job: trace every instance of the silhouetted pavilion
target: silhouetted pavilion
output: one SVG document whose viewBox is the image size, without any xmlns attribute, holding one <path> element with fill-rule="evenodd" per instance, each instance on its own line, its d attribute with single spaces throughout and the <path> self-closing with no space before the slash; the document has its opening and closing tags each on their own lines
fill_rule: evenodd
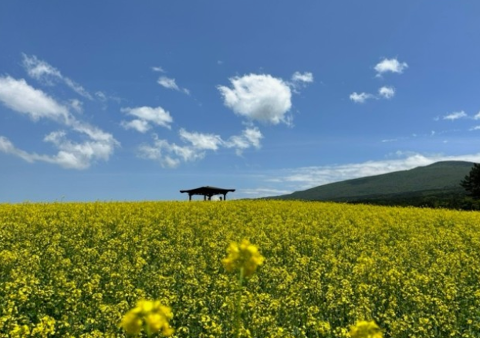
<svg viewBox="0 0 480 338">
<path fill-rule="evenodd" d="M 228 192 L 233 192 L 236 190 L 234 189 L 226 189 L 208 186 L 203 186 L 205 187 L 200 187 L 195 189 L 185 190 L 180 190 L 181 193 L 188 193 L 189 197 L 189 201 L 191 201 L 193 195 L 202 195 L 204 196 L 204 200 L 207 200 L 207 196 L 210 201 L 213 195 L 223 195 L 223 200 L 226 200 L 226 196 Z"/>
</svg>

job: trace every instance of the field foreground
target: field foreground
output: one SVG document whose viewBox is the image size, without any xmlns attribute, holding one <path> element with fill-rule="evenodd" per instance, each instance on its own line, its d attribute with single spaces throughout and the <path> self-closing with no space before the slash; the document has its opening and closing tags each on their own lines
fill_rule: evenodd
<svg viewBox="0 0 480 338">
<path fill-rule="evenodd" d="M 266 261 L 248 282 L 242 295 L 244 336 L 259 337 L 349 337 L 349 327 L 358 320 L 374 320 L 382 329 L 385 337 L 480 337 L 480 213 L 470 212 L 320 203 L 268 201 L 229 201 L 219 202 L 65 203 L 0 205 L 0 337 L 126 337 L 118 325 L 122 317 L 140 299 L 157 299 L 172 308 L 173 318 L 170 324 L 175 330 L 173 337 L 232 337 L 236 277 L 226 272 L 221 263 L 229 244 L 246 238 L 258 247 Z"/>
</svg>

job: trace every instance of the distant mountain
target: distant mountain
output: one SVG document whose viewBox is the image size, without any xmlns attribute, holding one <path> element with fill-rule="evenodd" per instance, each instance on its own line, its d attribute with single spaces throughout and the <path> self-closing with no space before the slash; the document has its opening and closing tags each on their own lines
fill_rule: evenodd
<svg viewBox="0 0 480 338">
<path fill-rule="evenodd" d="M 449 200 L 455 198 L 464 198 L 466 194 L 464 189 L 459 185 L 461 180 L 468 174 L 473 166 L 472 162 L 454 161 L 444 161 L 425 166 L 403 171 L 399 171 L 380 175 L 348 180 L 324 185 L 286 195 L 271 197 L 275 199 L 328 201 L 373 203 L 380 204 L 419 205 L 422 201 Z"/>
</svg>

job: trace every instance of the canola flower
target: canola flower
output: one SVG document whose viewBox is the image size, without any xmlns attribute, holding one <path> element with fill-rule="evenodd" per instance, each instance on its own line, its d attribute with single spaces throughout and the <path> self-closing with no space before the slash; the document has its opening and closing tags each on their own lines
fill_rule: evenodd
<svg viewBox="0 0 480 338">
<path fill-rule="evenodd" d="M 358 321 L 355 325 L 351 326 L 349 334 L 350 334 L 351 338 L 383 338 L 382 332 L 381 331 L 377 324 L 373 321 Z"/>
<path fill-rule="evenodd" d="M 480 212 L 285 201 L 231 201 L 226 203 L 184 202 L 125 202 L 0 204 L 0 338 L 42 337 L 89 338 L 111 337 L 124 338 L 128 335 L 118 324 L 136 299 L 155 299 L 172 307 L 175 320 L 168 320 L 176 338 L 232 337 L 236 325 L 233 318 L 238 297 L 242 308 L 239 336 L 246 337 L 348 338 L 352 321 L 358 318 L 375 318 L 384 336 L 393 338 L 480 337 L 480 267 Z M 240 276 L 239 268 L 228 275 L 222 263 L 231 238 L 249 238 L 266 258 L 240 292 L 234 277 Z M 140 336 L 146 336 L 146 326 L 142 326 Z M 161 328 L 155 335 L 162 336 Z"/>
<path fill-rule="evenodd" d="M 148 336 L 160 332 L 164 336 L 171 336 L 175 331 L 170 327 L 169 322 L 173 317 L 172 311 L 169 307 L 163 306 L 159 301 L 141 300 L 137 302 L 136 306 L 125 314 L 121 321 L 120 325 L 128 334 L 137 335 L 141 332 L 142 328 L 145 328 Z"/>
<path fill-rule="evenodd" d="M 227 257 L 222 260 L 223 265 L 228 272 L 241 271 L 243 277 L 247 278 L 252 276 L 255 272 L 258 266 L 262 265 L 265 259 L 259 252 L 257 247 L 255 245 L 251 244 L 249 240 L 245 239 L 239 244 L 237 243 L 231 243 L 227 250 Z"/>
<path fill-rule="evenodd" d="M 244 279 L 252 276 L 259 265 L 263 264 L 265 259 L 259 252 L 257 247 L 251 244 L 249 240 L 243 239 L 240 244 L 232 242 L 227 249 L 227 257 L 222 260 L 225 269 L 229 272 L 234 272 L 238 271 L 239 275 L 238 282 L 238 289 L 236 290 L 235 311 L 233 321 L 234 325 L 233 330 L 234 337 L 237 338 L 240 336 L 241 329 L 241 319 L 243 307 L 241 300 L 241 295 L 243 291 L 243 287 Z M 250 332 L 247 329 L 246 332 Z"/>
</svg>

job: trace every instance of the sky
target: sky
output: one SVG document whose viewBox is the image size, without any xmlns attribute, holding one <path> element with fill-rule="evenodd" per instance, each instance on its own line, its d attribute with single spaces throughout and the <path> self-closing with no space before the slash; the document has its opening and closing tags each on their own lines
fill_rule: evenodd
<svg viewBox="0 0 480 338">
<path fill-rule="evenodd" d="M 188 200 L 179 190 L 208 186 L 237 189 L 227 199 L 252 198 L 284 194 L 333 182 L 418 167 L 445 160 L 480 161 L 480 1 L 367 0 L 305 1 L 264 0 L 152 1 L 89 0 L 50 1 L 1 0 L 0 5 L 0 203 L 78 201 Z"/>
</svg>

